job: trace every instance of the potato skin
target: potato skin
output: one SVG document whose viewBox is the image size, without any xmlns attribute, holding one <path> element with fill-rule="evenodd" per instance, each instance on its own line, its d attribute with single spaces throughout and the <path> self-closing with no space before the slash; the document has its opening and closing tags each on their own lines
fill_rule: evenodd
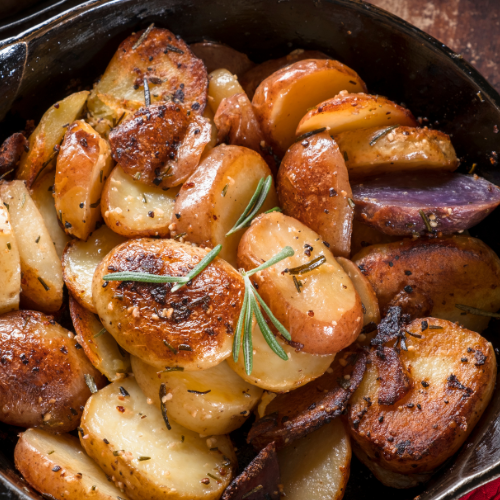
<svg viewBox="0 0 500 500">
<path fill-rule="evenodd" d="M 224 68 L 239 77 L 254 67 L 255 63 L 250 60 L 247 55 L 221 43 L 209 42 L 201 42 L 199 43 L 191 44 L 190 48 L 193 53 L 204 62 L 208 73 L 220 68 Z"/>
<path fill-rule="evenodd" d="M 70 332 L 55 323 L 52 317 L 35 311 L 17 311 L 0 316 L 0 422 L 23 427 L 40 427 L 51 432 L 66 432 L 75 429 L 79 422 L 85 402 L 91 394 L 84 380 L 84 374 L 90 374 L 99 388 L 105 384 L 105 379 L 90 363 Z"/>
</svg>

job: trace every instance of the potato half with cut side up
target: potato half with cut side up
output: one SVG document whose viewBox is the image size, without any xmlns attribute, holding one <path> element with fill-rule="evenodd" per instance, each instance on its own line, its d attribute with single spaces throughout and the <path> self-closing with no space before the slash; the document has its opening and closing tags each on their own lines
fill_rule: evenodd
<svg viewBox="0 0 500 500">
<path fill-rule="evenodd" d="M 244 228 L 228 236 L 225 236 L 234 226 L 248 205 L 261 179 L 265 179 L 272 174 L 262 157 L 250 149 L 239 146 L 220 145 L 212 150 L 195 172 L 182 187 L 176 200 L 174 210 L 175 216 L 174 223 L 176 236 L 182 235 L 186 241 L 213 248 L 218 244 L 224 245 L 219 255 L 232 265 L 237 267 L 237 250 Z M 277 206 L 278 202 L 273 183 L 259 213 L 261 213 Z"/>
<path fill-rule="evenodd" d="M 224 68 L 230 72 L 238 76 L 242 75 L 256 65 L 249 59 L 247 55 L 232 48 L 224 44 L 206 41 L 203 42 L 195 43 L 190 45 L 191 51 L 199 58 L 203 61 L 207 69 L 208 73 L 210 73 L 217 69 Z"/>
<path fill-rule="evenodd" d="M 109 176 L 113 166 L 109 144 L 89 125 L 81 120 L 76 120 L 68 128 L 57 159 L 54 189 L 55 208 L 67 234 L 85 240 L 95 228 L 97 223 L 101 218 L 101 194 L 106 180 Z"/>
<path fill-rule="evenodd" d="M 117 233 L 128 238 L 154 236 L 167 237 L 171 234 L 169 228 L 174 211 L 175 199 L 181 186 L 170 188 L 162 188 L 143 184 L 124 172 L 118 164 L 113 170 L 104 187 L 101 203 L 102 214 L 107 226 Z"/>
<path fill-rule="evenodd" d="M 238 249 L 238 265 L 246 270 L 254 269 L 275 255 L 286 246 L 290 246 L 295 252 L 294 256 L 287 258 L 277 265 L 256 273 L 252 279 L 258 284 L 258 292 L 276 317 L 290 333 L 293 341 L 302 344 L 304 352 L 315 354 L 334 354 L 352 343 L 361 331 L 363 320 L 361 301 L 350 278 L 323 243 L 319 235 L 297 220 L 280 213 L 275 212 L 258 217 L 243 236 Z M 309 271 L 307 266 L 311 264 L 321 264 Z"/>
<path fill-rule="evenodd" d="M 293 142 L 297 126 L 309 109 L 345 90 L 353 93 L 366 91 L 366 86 L 357 73 L 340 62 L 333 60 L 308 59 L 293 64 L 277 71 L 263 81 L 256 90 L 252 102 L 257 117 L 267 141 L 278 156 L 282 157 Z M 313 130 L 325 126 L 321 125 L 304 131 Z"/>
<path fill-rule="evenodd" d="M 93 313 L 97 312 L 92 299 L 92 282 L 95 271 L 98 265 L 103 259 L 112 249 L 125 241 L 126 239 L 112 231 L 104 225 L 93 233 L 86 242 L 75 240 L 71 241 L 66 247 L 62 259 L 63 277 L 66 285 L 74 298 L 84 307 Z"/>
<path fill-rule="evenodd" d="M 349 200 L 352 196 L 348 173 L 343 158 L 337 145 L 327 132 L 322 132 L 314 135 L 292 145 L 288 150 L 280 166 L 277 183 L 279 200 L 284 213 L 297 219 L 318 233 L 328 243 L 328 247 L 335 256 L 349 257 L 350 253 L 353 214 L 353 210 L 349 204 Z"/>
<path fill-rule="evenodd" d="M 94 304 L 104 326 L 124 349 L 160 370 L 168 367 L 179 366 L 187 370 L 202 370 L 217 365 L 230 355 L 233 337 L 242 304 L 244 291 L 243 277 L 231 266 L 218 256 L 196 277 L 176 291 L 172 293 L 172 283 L 153 283 L 122 281 L 104 281 L 104 276 L 117 272 L 139 272 L 162 276 L 184 276 L 204 258 L 209 251 L 172 240 L 160 240 L 143 238 L 126 242 L 112 250 L 98 266 L 94 275 L 92 291 Z"/>
<path fill-rule="evenodd" d="M 10 221 L 9 212 L 0 197 L 0 314 L 10 312 L 19 309 L 20 294 L 21 288 L 21 271 L 20 256 L 17 244 Z"/>
<path fill-rule="evenodd" d="M 109 481 L 105 474 L 93 460 L 87 456 L 76 437 L 67 434 L 55 435 L 40 429 L 29 429 L 22 433 L 14 451 L 14 458 L 16 467 L 21 473 L 26 481 L 46 498 L 70 498 L 74 500 L 81 500 L 91 498 L 98 500 L 115 500 L 119 498 L 127 499 L 126 495 Z"/>
<path fill-rule="evenodd" d="M 237 76 L 226 69 L 220 68 L 210 73 L 209 78 L 208 97 L 209 95 L 209 105 L 214 114 L 217 113 L 219 106 L 224 98 L 228 98 L 234 95 L 244 93 L 243 89 L 239 83 Z"/>
<path fill-rule="evenodd" d="M 164 371 L 158 372 L 157 368 L 148 365 L 140 359 L 132 356 L 132 368 L 138 384 L 146 396 L 151 399 L 160 409 L 161 405 L 158 396 L 161 384 L 166 384 L 166 400 L 165 404 L 169 417 L 185 427 L 202 435 L 217 435 L 226 434 L 240 427 L 250 415 L 252 410 L 257 404 L 263 391 L 244 380 L 231 370 L 225 361 L 211 368 L 201 371 L 192 372 L 178 371 Z"/>
<path fill-rule="evenodd" d="M 0 185 L 0 198 L 9 211 L 10 221 L 19 252 L 21 265 L 21 302 L 25 308 L 32 308 L 48 312 L 55 312 L 61 307 L 63 299 L 63 285 L 61 263 L 49 233 L 46 228 L 44 222 L 23 181 L 12 181 Z"/>
<path fill-rule="evenodd" d="M 94 459 L 108 476 L 133 500 L 142 500 L 146 498 L 152 500 L 218 500 L 231 480 L 236 466 L 236 457 L 229 436 L 214 436 L 206 439 L 172 421 L 167 425 L 164 419 L 168 418 L 168 413 L 163 414 L 156 406 L 148 404 L 147 399 L 133 378 L 128 378 L 111 384 L 91 397 L 87 402 L 81 424 L 84 435 L 89 435 L 88 439 L 80 438 L 85 451 Z"/>
</svg>

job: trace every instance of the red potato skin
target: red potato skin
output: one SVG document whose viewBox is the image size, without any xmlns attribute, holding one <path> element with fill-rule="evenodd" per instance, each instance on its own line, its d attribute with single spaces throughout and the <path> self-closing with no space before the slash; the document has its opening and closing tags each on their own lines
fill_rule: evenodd
<svg viewBox="0 0 500 500">
<path fill-rule="evenodd" d="M 16 167 L 21 157 L 22 153 L 28 145 L 28 141 L 23 133 L 15 133 L 5 140 L 0 148 L 0 175 L 5 175 Z"/>
</svg>

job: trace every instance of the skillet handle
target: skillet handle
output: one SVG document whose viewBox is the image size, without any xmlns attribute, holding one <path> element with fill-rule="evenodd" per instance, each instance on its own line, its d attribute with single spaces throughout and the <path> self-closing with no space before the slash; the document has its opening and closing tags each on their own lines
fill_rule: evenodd
<svg viewBox="0 0 500 500">
<path fill-rule="evenodd" d="M 20 87 L 26 64 L 28 52 L 27 44 L 24 42 L 19 42 L 14 44 L 8 45 L 0 49 L 0 121 L 3 120 L 8 111 L 11 107 L 18 93 Z"/>
</svg>

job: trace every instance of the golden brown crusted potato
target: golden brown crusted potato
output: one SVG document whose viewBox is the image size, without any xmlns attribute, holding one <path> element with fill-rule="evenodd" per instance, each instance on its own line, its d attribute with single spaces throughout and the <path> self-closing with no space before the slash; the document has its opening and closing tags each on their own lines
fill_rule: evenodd
<svg viewBox="0 0 500 500">
<path fill-rule="evenodd" d="M 361 330 L 363 321 L 361 301 L 350 279 L 323 243 L 319 235 L 297 220 L 277 212 L 273 212 L 254 219 L 251 226 L 242 237 L 238 250 L 238 266 L 248 270 L 253 269 L 276 254 L 284 247 L 288 245 L 295 251 L 295 255 L 284 260 L 277 265 L 259 272 L 251 279 L 259 285 L 259 293 L 278 319 L 290 333 L 293 341 L 302 344 L 304 352 L 315 354 L 332 354 L 338 352 L 353 342 Z M 297 284 L 286 270 L 305 265 L 313 260 L 323 256 L 325 260 L 323 264 L 311 271 L 296 275 Z"/>
<path fill-rule="evenodd" d="M 89 125 L 81 120 L 77 120 L 68 127 L 57 159 L 54 191 L 55 207 L 60 220 L 67 234 L 86 241 L 90 233 L 95 229 L 97 222 L 101 220 L 101 212 L 100 208 L 101 194 L 106 180 L 109 176 L 113 166 L 109 144 Z"/>
<path fill-rule="evenodd" d="M 348 201 L 352 196 L 348 173 L 341 153 L 336 143 L 327 132 L 322 132 L 314 135 L 292 145 L 285 155 L 279 169 L 277 183 L 278 196 L 284 213 L 297 219 L 318 233 L 327 243 L 332 253 L 336 256 L 349 257 L 350 253 L 353 213 L 353 209 L 349 205 Z"/>
<path fill-rule="evenodd" d="M 263 81 L 258 87 L 252 100 L 255 113 L 265 137 L 275 153 L 282 157 L 295 138 L 296 127 L 309 109 L 345 90 L 352 92 L 361 92 L 366 91 L 366 86 L 357 73 L 340 62 L 331 59 L 325 60 L 310 59 L 297 62 L 274 73 Z M 306 132 L 325 126 L 321 125 L 317 127 L 309 128 L 303 132 Z"/>
<path fill-rule="evenodd" d="M 129 377 L 119 382 L 114 382 L 90 398 L 87 402 L 81 424 L 84 433 L 80 437 L 82 446 L 117 486 L 122 487 L 131 500 L 217 500 L 231 480 L 236 466 L 236 458 L 229 436 L 214 436 L 206 439 L 172 421 L 169 430 L 159 409 L 149 403 L 133 378 Z"/>
<path fill-rule="evenodd" d="M 433 302 L 432 316 L 457 322 L 474 331 L 481 332 L 487 327 L 490 317 L 472 315 L 455 307 L 456 303 L 484 310 L 488 312 L 496 312 L 500 307 L 500 259 L 486 244 L 475 238 L 460 236 L 448 237 L 450 238 L 409 240 L 405 239 L 400 242 L 369 246 L 352 258 L 354 262 L 368 279 L 374 288 L 382 313 L 386 312 L 394 297 L 401 292 L 411 295 L 414 291 L 428 297 Z"/>
<path fill-rule="evenodd" d="M 105 381 L 104 377 L 91 365 L 72 334 L 56 323 L 52 317 L 33 311 L 17 311 L 0 316 L 0 349 L 1 353 L 0 374 L 0 421 L 13 425 L 24 427 L 40 426 L 52 432 L 66 432 L 76 428 L 85 402 L 91 394 L 83 375 L 89 375 L 93 377 L 97 386 L 102 387 Z"/>
<path fill-rule="evenodd" d="M 20 294 L 21 288 L 21 269 L 20 256 L 17 244 L 10 221 L 9 212 L 0 197 L 0 314 L 5 313 L 19 309 Z"/>
<path fill-rule="evenodd" d="M 220 68 L 210 73 L 209 78 L 208 94 L 209 98 L 209 105 L 215 115 L 223 98 L 228 98 L 234 95 L 244 93 L 243 89 L 239 83 L 237 76 L 226 69 Z"/>
<path fill-rule="evenodd" d="M 162 188 L 143 184 L 124 172 L 118 164 L 113 170 L 104 187 L 101 203 L 102 214 L 107 226 L 117 233 L 126 237 L 142 237 L 153 236 L 168 237 L 170 233 L 169 227 L 172 221 L 175 199 L 181 186 L 170 188 Z"/>
<path fill-rule="evenodd" d="M 298 125 L 296 131 L 297 136 L 326 126 L 330 135 L 335 136 L 340 133 L 362 128 L 390 126 L 394 125 L 415 127 L 417 123 L 409 110 L 400 106 L 384 97 L 371 95 L 363 93 L 350 93 L 346 91 L 340 93 L 332 98 L 320 103 L 305 114 Z"/>
<path fill-rule="evenodd" d="M 173 224 L 176 237 L 182 236 L 187 241 L 212 248 L 219 244 L 223 245 L 220 256 L 236 268 L 237 264 L 237 255 L 238 245 L 245 228 L 226 237 L 227 233 L 232 229 L 244 211 L 254 194 L 259 181 L 271 175 L 271 171 L 261 156 L 249 149 L 239 146 L 220 145 L 212 150 L 194 173 L 182 187 L 175 202 Z M 277 206 L 278 202 L 273 184 L 264 203 L 258 212 L 262 213 Z"/>
<path fill-rule="evenodd" d="M 191 51 L 199 58 L 203 61 L 207 69 L 208 73 L 220 68 L 224 68 L 240 77 L 256 65 L 249 59 L 247 55 L 232 48 L 224 44 L 206 41 L 203 42 L 195 43 L 190 45 Z"/>
<path fill-rule="evenodd" d="M 15 465 L 29 484 L 47 498 L 81 500 L 92 498 L 96 500 L 115 500 L 119 498 L 127 499 L 126 495 L 113 485 L 95 462 L 86 455 L 77 438 L 67 434 L 57 435 L 51 434 L 39 429 L 29 429 L 21 434 L 16 446 L 14 454 Z"/>
<path fill-rule="evenodd" d="M 26 136 L 26 132 L 16 132 L 5 139 L 0 147 L 0 176 L 5 177 L 11 173 L 18 165 L 23 152 L 28 146 L 28 142 Z"/>
<path fill-rule="evenodd" d="M 371 245 L 383 243 L 390 243 L 395 241 L 399 241 L 403 238 L 385 234 L 377 229 L 367 225 L 355 219 L 353 221 L 353 227 L 351 241 L 351 256 L 355 255 L 363 249 Z"/>
<path fill-rule="evenodd" d="M 242 276 L 224 260 L 217 258 L 188 285 L 183 286 L 177 292 L 171 292 L 172 284 L 159 284 L 110 281 L 106 284 L 103 277 L 114 272 L 144 272 L 158 275 L 181 276 L 200 262 L 209 251 L 171 240 L 137 239 L 126 242 L 112 250 L 95 270 L 92 289 L 94 304 L 104 326 L 124 349 L 159 369 L 178 365 L 186 370 L 202 370 L 218 364 L 230 355 L 233 337 L 242 304 L 244 288 Z"/>
</svg>

